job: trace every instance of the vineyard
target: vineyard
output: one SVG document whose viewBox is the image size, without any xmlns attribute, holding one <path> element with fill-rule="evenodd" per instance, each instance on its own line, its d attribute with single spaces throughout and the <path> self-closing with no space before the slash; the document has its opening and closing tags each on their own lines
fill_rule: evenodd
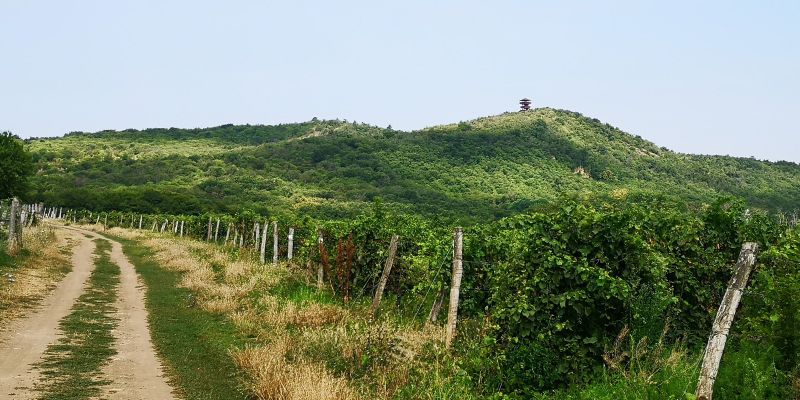
<svg viewBox="0 0 800 400">
<path fill-rule="evenodd" d="M 747 209 L 743 202 L 730 199 L 707 205 L 683 204 L 660 198 L 635 198 L 621 191 L 605 197 L 567 199 L 541 209 L 490 223 L 463 227 L 463 274 L 458 305 L 459 324 L 453 347 L 457 369 L 467 376 L 468 390 L 485 395 L 501 392 L 520 399 L 541 396 L 542 391 L 593 384 L 602 370 L 626 376 L 642 366 L 642 354 L 661 354 L 665 348 L 685 348 L 691 354 L 702 348 L 743 242 L 759 243 L 758 263 L 732 332 L 730 354 L 723 361 L 717 392 L 721 398 L 740 398 L 748 389 L 735 381 L 757 377 L 764 383 L 756 398 L 790 396 L 800 354 L 800 316 L 796 299 L 800 297 L 800 234 L 796 227 L 797 217 Z M 438 323 L 452 281 L 454 248 L 453 228 L 432 219 L 388 212 L 377 202 L 370 211 L 352 220 L 322 221 L 308 218 L 274 220 L 254 213 L 181 215 L 151 215 L 52 208 L 50 213 L 73 223 L 159 232 L 216 244 L 229 253 L 259 262 L 291 265 L 305 276 L 306 281 L 331 294 L 342 306 L 366 302 L 385 283 L 385 303 L 378 311 L 417 327 Z M 675 394 L 657 369 L 642 388 L 656 395 Z M 731 368 L 737 357 L 772 366 L 768 370 Z M 386 279 L 381 279 L 388 257 L 394 262 Z"/>
</svg>

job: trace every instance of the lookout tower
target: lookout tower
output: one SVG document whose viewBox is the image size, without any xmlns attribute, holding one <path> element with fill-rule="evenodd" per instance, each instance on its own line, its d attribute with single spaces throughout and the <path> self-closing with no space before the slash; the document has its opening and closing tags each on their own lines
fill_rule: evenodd
<svg viewBox="0 0 800 400">
<path fill-rule="evenodd" d="M 519 101 L 520 107 L 520 111 L 526 111 L 530 110 L 531 102 L 531 100 L 527 98 L 524 98 Z"/>
</svg>

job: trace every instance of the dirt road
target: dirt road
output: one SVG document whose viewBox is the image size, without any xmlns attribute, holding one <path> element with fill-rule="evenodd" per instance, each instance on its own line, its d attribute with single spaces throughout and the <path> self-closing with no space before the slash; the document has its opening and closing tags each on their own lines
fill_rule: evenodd
<svg viewBox="0 0 800 400">
<path fill-rule="evenodd" d="M 55 343 L 60 336 L 59 321 L 67 316 L 76 300 L 86 288 L 86 283 L 94 268 L 93 255 L 95 245 L 92 239 L 97 238 L 108 239 L 96 233 L 71 227 L 59 227 L 63 232 L 79 241 L 72 256 L 73 269 L 39 307 L 26 317 L 11 323 L 7 329 L 0 333 L 0 397 L 16 399 L 37 398 L 35 386 L 41 379 L 33 365 L 40 361 L 48 345 Z M 115 338 L 114 345 L 118 354 L 99 372 L 103 378 L 113 382 L 106 387 L 106 397 L 113 399 L 173 399 L 172 390 L 164 378 L 161 364 L 155 353 L 148 327 L 145 305 L 145 288 L 141 286 L 133 266 L 124 254 L 120 243 L 110 240 L 112 244 L 111 260 L 120 267 L 120 282 L 115 306 L 119 323 L 113 334 Z"/>
</svg>

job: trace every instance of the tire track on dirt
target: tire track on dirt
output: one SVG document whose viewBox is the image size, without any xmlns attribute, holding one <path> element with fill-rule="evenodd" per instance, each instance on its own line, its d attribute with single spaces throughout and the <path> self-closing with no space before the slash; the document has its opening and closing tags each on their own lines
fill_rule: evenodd
<svg viewBox="0 0 800 400">
<path fill-rule="evenodd" d="M 106 396 L 111 399 L 129 400 L 127 399 L 153 399 L 166 400 L 175 398 L 173 390 L 168 384 L 164 376 L 163 367 L 157 356 L 151 339 L 145 302 L 146 289 L 141 283 L 133 265 L 124 254 L 120 243 L 97 233 L 77 228 L 66 228 L 72 229 L 93 237 L 108 240 L 112 245 L 111 260 L 120 267 L 120 279 L 119 290 L 115 306 L 119 323 L 113 334 L 115 338 L 115 346 L 118 354 L 103 370 L 103 376 L 113 382 L 108 386 Z"/>
<path fill-rule="evenodd" d="M 68 315 L 77 298 L 83 293 L 85 285 L 94 268 L 93 257 L 95 243 L 77 232 L 69 232 L 80 243 L 73 248 L 72 262 L 73 268 L 39 306 L 24 318 L 12 322 L 0 335 L 0 395 L 16 398 L 24 398 L 32 396 L 30 390 L 39 378 L 38 370 L 31 368 L 33 364 L 41 360 L 42 356 L 48 345 L 55 342 L 60 334 L 59 321 Z"/>
</svg>

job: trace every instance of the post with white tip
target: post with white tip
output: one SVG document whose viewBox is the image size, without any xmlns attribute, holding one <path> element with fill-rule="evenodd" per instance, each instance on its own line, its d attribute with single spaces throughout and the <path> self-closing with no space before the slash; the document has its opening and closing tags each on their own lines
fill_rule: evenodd
<svg viewBox="0 0 800 400">
<path fill-rule="evenodd" d="M 750 274 L 755 263 L 758 246 L 756 243 L 748 242 L 743 244 L 736 266 L 736 270 L 730 280 L 712 326 L 712 331 L 705 350 L 696 395 L 697 400 L 712 400 L 713 388 L 726 343 L 728 334 Z"/>
</svg>

